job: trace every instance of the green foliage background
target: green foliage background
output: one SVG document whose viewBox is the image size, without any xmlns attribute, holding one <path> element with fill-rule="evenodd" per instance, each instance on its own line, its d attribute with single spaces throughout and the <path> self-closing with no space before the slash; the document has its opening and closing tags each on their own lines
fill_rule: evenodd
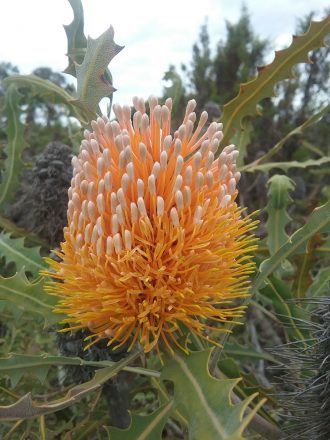
<svg viewBox="0 0 330 440">
<path fill-rule="evenodd" d="M 244 326 L 234 328 L 220 341 L 222 348 L 210 349 L 207 343 L 188 335 L 187 343 L 193 352 L 190 356 L 177 353 L 172 357 L 166 357 L 163 366 L 156 355 L 146 356 L 137 349 L 127 356 L 101 346 L 82 352 L 83 334 L 76 332 L 64 337 L 56 336 L 57 317 L 52 311 L 55 300 L 43 292 L 44 279 L 39 276 L 39 271 L 45 264 L 42 256 L 49 255 L 51 243 L 27 228 L 18 227 L 9 212 L 24 187 L 25 173 L 33 167 L 48 142 L 58 140 L 76 150 L 82 130 L 100 111 L 98 105 L 101 98 L 108 97 L 111 105 L 113 86 L 108 64 L 122 48 L 115 43 L 112 26 L 95 40 L 85 38 L 83 12 L 80 0 L 69 0 L 74 12 L 74 21 L 65 28 L 68 39 L 69 62 L 66 72 L 78 78 L 77 91 L 68 86 L 63 75 L 46 68 L 38 68 L 29 76 L 20 76 L 17 68 L 5 62 L 0 64 L 2 112 L 0 116 L 0 165 L 1 169 L 0 192 L 0 400 L 1 438 L 6 439 L 167 439 L 277 439 L 287 428 L 284 406 L 276 395 L 293 392 L 292 384 L 295 380 L 303 390 L 304 364 L 294 371 L 288 370 L 273 348 L 288 343 L 304 350 L 309 348 L 312 332 L 308 325 L 318 301 L 329 296 L 330 217 L 329 150 L 330 130 L 328 92 L 329 88 L 330 48 L 324 44 L 330 33 L 330 18 L 309 24 L 313 14 L 302 19 L 297 26 L 297 35 L 290 47 L 277 53 L 273 62 L 259 69 L 270 48 L 270 42 L 259 39 L 251 26 L 248 12 L 244 7 L 238 23 L 227 23 L 226 39 L 218 42 L 214 55 L 206 22 L 192 48 L 192 60 L 190 66 L 170 66 L 164 77 L 167 82 L 162 100 L 172 95 L 174 124 L 180 123 L 187 100 L 197 97 L 199 114 L 206 108 L 211 117 L 224 123 L 224 145 L 235 142 L 240 152 L 240 167 L 242 174 L 239 204 L 251 211 L 260 209 L 259 248 L 255 253 L 258 270 L 252 284 Z M 316 365 L 308 374 L 311 379 L 319 372 Z M 275 375 L 283 379 L 273 386 Z"/>
</svg>

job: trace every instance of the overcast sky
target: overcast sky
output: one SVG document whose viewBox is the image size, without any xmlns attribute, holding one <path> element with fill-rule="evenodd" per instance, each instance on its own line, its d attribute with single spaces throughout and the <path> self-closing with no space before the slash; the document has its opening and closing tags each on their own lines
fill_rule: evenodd
<svg viewBox="0 0 330 440">
<path fill-rule="evenodd" d="M 83 0 L 85 12 L 85 34 L 94 37 L 99 36 L 111 23 L 115 30 L 115 40 L 117 44 L 126 46 L 124 50 L 116 56 L 110 65 L 114 80 L 114 86 L 119 90 L 115 93 L 114 102 L 131 103 L 131 96 L 138 95 L 146 98 L 151 94 L 159 95 L 164 85 L 163 76 L 170 63 L 177 65 L 190 62 L 192 45 L 196 41 L 200 27 L 208 16 L 211 39 L 214 44 L 225 35 L 225 19 L 234 22 L 239 18 L 242 4 L 242 0 L 161 0 Z M 49 66 L 61 72 L 66 66 L 66 37 L 62 24 L 70 23 L 73 16 L 68 0 L 0 0 L 1 9 L 0 44 L 0 61 L 9 61 L 18 66 L 22 73 L 29 73 L 35 68 L 41 66 Z M 321 0 L 245 0 L 255 32 L 261 37 L 270 38 L 274 49 L 282 48 L 290 42 L 297 18 L 306 15 L 312 8 L 318 13 L 317 18 L 321 18 L 323 10 L 329 6 L 329 2 Z"/>
</svg>

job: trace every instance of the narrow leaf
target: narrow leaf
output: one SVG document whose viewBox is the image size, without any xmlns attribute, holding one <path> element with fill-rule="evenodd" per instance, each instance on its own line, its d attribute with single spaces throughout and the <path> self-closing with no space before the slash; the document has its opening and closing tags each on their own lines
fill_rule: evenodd
<svg viewBox="0 0 330 440">
<path fill-rule="evenodd" d="M 310 126 L 318 122 L 322 118 L 323 118 L 325 114 L 329 112 L 330 108 L 330 104 L 328 104 L 309 118 L 303 123 L 299 126 L 295 128 L 291 131 L 285 136 L 267 152 L 259 158 L 253 162 L 243 167 L 243 171 L 250 171 L 254 170 L 256 166 L 262 164 L 260 163 L 268 162 L 271 157 L 281 150 L 281 149 L 286 143 L 289 139 L 295 135 L 303 134 L 304 131 Z M 316 148 L 312 146 L 312 150 L 317 153 L 323 155 L 323 153 Z"/>
<path fill-rule="evenodd" d="M 310 238 L 306 245 L 305 249 L 299 254 L 295 255 L 294 260 L 297 270 L 294 279 L 293 288 L 296 297 L 301 298 L 305 297 L 308 288 L 312 282 L 312 271 L 315 266 L 317 258 L 316 251 L 325 241 L 321 234 L 316 234 Z"/>
<path fill-rule="evenodd" d="M 292 300 L 294 297 L 293 293 L 287 283 L 271 275 L 267 280 L 266 286 L 260 290 L 259 294 L 261 298 L 264 297 L 269 299 L 279 320 L 286 328 L 290 340 L 304 340 L 305 337 L 308 337 L 308 333 L 304 330 L 304 326 L 299 326 L 307 317 L 304 309 L 298 307 Z"/>
<path fill-rule="evenodd" d="M 53 413 L 73 405 L 82 398 L 86 396 L 90 393 L 96 390 L 130 363 L 136 359 L 140 354 L 139 352 L 135 352 L 122 360 L 109 367 L 97 371 L 91 380 L 82 384 L 77 385 L 70 389 L 64 397 L 47 403 L 43 398 L 40 403 L 32 400 L 30 392 L 13 404 L 8 406 L 0 406 L 0 420 L 10 420 L 29 419 L 44 415 Z"/>
<path fill-rule="evenodd" d="M 306 294 L 306 297 L 311 298 L 316 298 L 322 296 L 329 295 L 330 287 L 330 267 L 325 267 L 321 269 L 320 269 L 312 283 L 309 287 Z"/>
<path fill-rule="evenodd" d="M 247 360 L 252 362 L 255 361 L 266 360 L 273 363 L 278 363 L 274 356 L 267 352 L 263 351 L 258 351 L 252 346 L 246 345 L 248 346 L 243 346 L 235 342 L 227 342 L 224 349 L 224 353 L 229 356 L 233 356 L 236 360 L 247 361 Z"/>
<path fill-rule="evenodd" d="M 34 75 L 12 75 L 4 80 L 4 84 L 9 86 L 9 85 L 13 84 L 19 88 L 28 88 L 31 94 L 39 96 L 54 104 L 63 104 L 67 106 L 72 116 L 76 117 L 82 124 L 87 124 L 91 119 L 95 117 L 95 112 L 91 112 L 84 106 L 77 107 L 77 106 L 73 104 L 76 98 L 54 83 L 48 80 L 46 80 Z"/>
<path fill-rule="evenodd" d="M 1 171 L 0 192 L 0 211 L 3 211 L 4 207 L 12 200 L 20 183 L 20 176 L 24 166 L 21 155 L 26 145 L 24 138 L 24 128 L 20 120 L 20 113 L 21 113 L 19 104 L 20 96 L 18 91 L 15 86 L 11 85 L 6 91 L 5 96 L 5 108 L 4 110 L 7 117 L 7 143 L 4 149 L 4 152 L 6 156 L 4 163 L 4 170 Z"/>
<path fill-rule="evenodd" d="M 261 171 L 267 173 L 273 169 L 280 169 L 286 171 L 291 168 L 304 168 L 316 166 L 317 167 L 326 164 L 330 162 L 330 157 L 323 157 L 319 159 L 311 159 L 301 162 L 297 161 L 281 162 L 271 162 L 264 164 L 255 165 L 251 165 L 244 167 L 243 171 L 252 172 Z"/>
<path fill-rule="evenodd" d="M 80 366 L 86 366 L 98 368 L 106 368 L 114 365 L 114 362 L 106 360 L 107 361 L 87 361 L 78 357 L 53 356 L 45 354 L 39 355 L 34 355 L 14 354 L 12 353 L 7 356 L 0 359 L 0 372 L 1 374 L 9 377 L 10 379 L 19 380 L 26 374 L 34 375 L 38 377 L 38 372 L 41 368 L 47 373 L 50 367 L 57 366 L 71 365 Z M 157 375 L 158 372 L 140 367 L 124 367 L 124 371 L 129 371 L 138 374 L 153 375 Z"/>
<path fill-rule="evenodd" d="M 306 247 L 306 244 L 310 238 L 318 232 L 322 231 L 329 227 L 330 223 L 330 199 L 326 204 L 319 207 L 314 210 L 304 226 L 298 230 L 288 239 L 286 243 L 277 250 L 274 255 L 264 261 L 260 266 L 259 271 L 251 287 L 251 291 L 254 293 L 260 289 L 269 275 L 276 270 L 283 261 L 295 253 Z"/>
</svg>

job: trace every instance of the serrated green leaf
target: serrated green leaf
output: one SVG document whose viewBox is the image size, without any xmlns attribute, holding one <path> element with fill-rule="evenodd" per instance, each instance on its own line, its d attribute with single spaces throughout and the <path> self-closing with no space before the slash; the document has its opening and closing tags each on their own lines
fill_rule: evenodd
<svg viewBox="0 0 330 440">
<path fill-rule="evenodd" d="M 97 113 L 100 100 L 105 97 L 110 97 L 115 89 L 113 87 L 110 81 L 110 72 L 106 69 L 110 62 L 123 48 L 114 42 L 114 31 L 111 25 L 101 36 L 96 39 L 88 37 L 86 53 L 82 64 L 76 64 L 77 88 L 77 100 L 73 103 L 80 108 L 83 105 L 92 112 Z"/>
<path fill-rule="evenodd" d="M 105 426 L 109 440 L 121 440 L 125 437 L 125 440 L 162 440 L 162 433 L 165 424 L 172 412 L 174 407 L 174 402 L 171 401 L 149 415 L 145 416 L 137 415 L 133 414 L 131 417 L 131 422 L 130 427 L 124 430 L 109 426 Z"/>
<path fill-rule="evenodd" d="M 211 350 L 204 350 L 186 355 L 176 353 L 167 359 L 160 379 L 173 381 L 174 385 L 174 401 L 176 406 L 188 422 L 188 440 L 212 440 L 216 439 L 237 440 L 243 439 L 243 432 L 253 416 L 257 411 L 262 403 L 256 406 L 245 418 L 244 413 L 251 401 L 255 398 L 256 394 L 233 406 L 230 398 L 233 389 L 241 379 L 226 379 L 222 380 L 216 379 L 209 374 L 208 367 Z"/>
<path fill-rule="evenodd" d="M 288 223 L 291 219 L 287 212 L 288 207 L 292 200 L 289 193 L 294 189 L 295 185 L 293 181 L 288 177 L 284 175 L 275 175 L 268 180 L 268 202 L 266 209 L 268 216 L 266 224 L 267 234 L 267 243 L 269 250 L 271 256 L 289 239 L 285 229 Z"/>
<path fill-rule="evenodd" d="M 82 63 L 84 56 L 86 51 L 87 41 L 86 37 L 84 33 L 84 14 L 82 5 L 81 0 L 68 0 L 72 8 L 74 15 L 73 21 L 68 25 L 63 26 L 65 30 L 67 38 L 68 46 L 67 52 L 68 60 L 68 65 L 64 71 L 64 72 L 73 76 L 76 76 L 75 63 Z"/>
<path fill-rule="evenodd" d="M 50 368 L 54 366 L 66 366 L 70 365 L 81 366 L 86 366 L 98 368 L 105 368 L 113 366 L 115 362 L 109 361 L 87 361 L 78 357 L 53 356 L 45 354 L 39 355 L 28 355 L 11 353 L 7 356 L 0 359 L 0 372 L 2 376 L 8 376 L 11 380 L 13 382 L 20 380 L 25 374 L 30 374 L 38 377 L 39 371 L 43 369 L 43 374 L 47 374 Z M 148 375 L 156 375 L 158 372 L 139 367 L 124 367 L 123 369 L 132 373 Z"/>
<path fill-rule="evenodd" d="M 239 398 L 244 399 L 248 396 L 258 392 L 260 396 L 269 399 L 269 389 L 267 389 L 260 384 L 252 372 L 248 373 L 242 372 L 236 358 L 225 357 L 219 360 L 218 364 L 218 368 L 227 378 L 234 379 L 238 377 L 242 377 L 242 381 L 237 385 L 235 389 L 235 393 Z M 274 424 L 274 421 L 268 413 L 262 407 L 259 411 L 260 415 Z M 281 365 L 280 361 L 277 363 Z"/>
<path fill-rule="evenodd" d="M 308 240 L 317 233 L 329 228 L 330 224 L 330 200 L 325 204 L 315 209 L 312 213 L 304 226 L 298 230 L 288 239 L 286 243 L 277 250 L 274 255 L 264 261 L 259 267 L 259 271 L 252 284 L 251 290 L 255 294 L 263 285 L 268 276 L 276 270 L 282 262 L 294 254 L 300 251 L 300 252 L 305 251 Z"/>
<path fill-rule="evenodd" d="M 244 168 L 243 171 L 252 172 L 261 171 L 267 173 L 273 169 L 280 169 L 286 171 L 291 168 L 301 168 L 314 167 L 314 166 L 318 167 L 325 164 L 330 162 L 330 157 L 323 157 L 319 159 L 312 159 L 300 162 L 299 161 L 279 162 L 270 162 L 265 164 L 255 165 L 256 166 L 250 165 Z"/>
<path fill-rule="evenodd" d="M 24 238 L 13 238 L 8 234 L 4 233 L 0 233 L 0 256 L 5 258 L 6 263 L 14 262 L 16 266 L 16 270 L 19 271 L 24 267 L 26 272 L 31 272 L 34 276 L 38 276 L 39 271 L 44 267 L 44 262 L 40 254 L 40 247 L 30 247 L 28 248 L 24 246 Z"/>
<path fill-rule="evenodd" d="M 140 354 L 139 352 L 135 352 L 122 360 L 109 367 L 98 370 L 90 381 L 72 387 L 64 397 L 50 402 L 44 403 L 46 399 L 41 399 L 41 403 L 32 401 L 30 392 L 13 404 L 8 406 L 0 406 L 0 420 L 10 420 L 31 419 L 43 415 L 50 414 L 71 406 L 90 393 L 98 389 L 107 381 L 114 376 L 126 366 L 137 358 Z"/>
<path fill-rule="evenodd" d="M 292 69 L 297 63 L 310 63 L 308 55 L 310 51 L 324 46 L 324 39 L 330 32 L 330 15 L 323 20 L 318 22 L 312 21 L 307 32 L 299 37 L 294 37 L 290 46 L 284 50 L 276 51 L 273 62 L 260 68 L 256 78 L 240 86 L 240 91 L 238 95 L 224 106 L 224 112 L 221 121 L 224 125 L 224 137 L 222 142 L 223 146 L 229 144 L 232 137 L 236 130 L 241 130 L 242 120 L 247 116 L 253 116 L 258 114 L 257 107 L 258 103 L 265 98 L 275 96 L 274 87 L 280 81 L 294 77 Z"/>
<path fill-rule="evenodd" d="M 53 309 L 55 306 L 57 300 L 53 296 L 44 294 L 44 278 L 33 282 L 29 282 L 26 276 L 23 268 L 13 276 L 9 278 L 0 277 L 0 300 L 4 300 L 8 303 L 25 311 L 31 313 L 35 313 L 42 316 L 45 321 L 45 325 L 50 325 L 57 322 L 62 318 L 57 314 L 53 313 Z"/>
<path fill-rule="evenodd" d="M 18 91 L 14 85 L 12 85 L 6 90 L 5 97 L 5 108 L 4 110 L 7 117 L 7 143 L 4 149 L 6 156 L 4 163 L 4 168 L 1 172 L 0 195 L 0 211 L 3 211 L 5 207 L 13 198 L 20 183 L 20 175 L 24 167 L 21 155 L 26 145 L 24 138 L 24 128 L 20 120 L 20 108 L 19 104 L 20 96 Z"/>
<path fill-rule="evenodd" d="M 6 86 L 14 85 L 20 88 L 28 88 L 31 94 L 42 97 L 55 104 L 63 104 L 67 106 L 72 116 L 76 117 L 85 126 L 91 119 L 95 118 L 95 112 L 90 111 L 86 106 L 82 105 L 78 107 L 74 105 L 76 98 L 54 83 L 48 80 L 46 80 L 34 75 L 12 75 L 3 81 Z"/>
</svg>

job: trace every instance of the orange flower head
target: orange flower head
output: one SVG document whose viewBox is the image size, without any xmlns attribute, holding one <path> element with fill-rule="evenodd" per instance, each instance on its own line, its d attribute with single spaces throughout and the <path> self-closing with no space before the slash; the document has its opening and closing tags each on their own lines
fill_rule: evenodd
<svg viewBox="0 0 330 440">
<path fill-rule="evenodd" d="M 222 136 L 222 124 L 213 122 L 206 127 L 208 116 L 205 110 L 196 125 L 195 100 L 189 100 L 182 125 L 175 131 L 171 130 L 171 98 L 161 106 L 155 97 L 149 97 L 150 116 L 146 113 L 144 99 L 134 98 L 135 111 L 131 120 L 131 107 L 114 105 L 117 121 L 109 121 L 106 116 L 91 122 L 92 132 L 85 130 L 78 157 L 73 158 L 73 177 L 68 193 L 68 225 L 64 230 L 64 241 L 58 254 L 61 261 L 48 260 L 53 270 L 48 275 L 61 281 L 48 282 L 48 291 L 60 298 L 56 311 L 69 316 L 63 322 L 71 324 L 70 329 L 89 328 L 89 346 L 103 338 L 109 338 L 109 345 L 118 347 L 127 343 L 129 351 L 138 340 L 147 353 L 161 341 L 171 350 L 174 345 L 181 346 L 179 339 L 183 329 L 208 339 L 214 330 L 223 330 L 220 323 L 226 323 L 241 317 L 245 308 L 234 303 L 236 299 L 247 295 L 249 275 L 255 267 L 247 254 L 254 248 L 254 238 L 247 233 L 255 226 L 249 217 L 244 217 L 234 201 L 237 195 L 236 185 L 240 177 L 235 164 L 238 153 L 233 144 L 225 147 L 219 156 L 215 158 Z"/>
</svg>

